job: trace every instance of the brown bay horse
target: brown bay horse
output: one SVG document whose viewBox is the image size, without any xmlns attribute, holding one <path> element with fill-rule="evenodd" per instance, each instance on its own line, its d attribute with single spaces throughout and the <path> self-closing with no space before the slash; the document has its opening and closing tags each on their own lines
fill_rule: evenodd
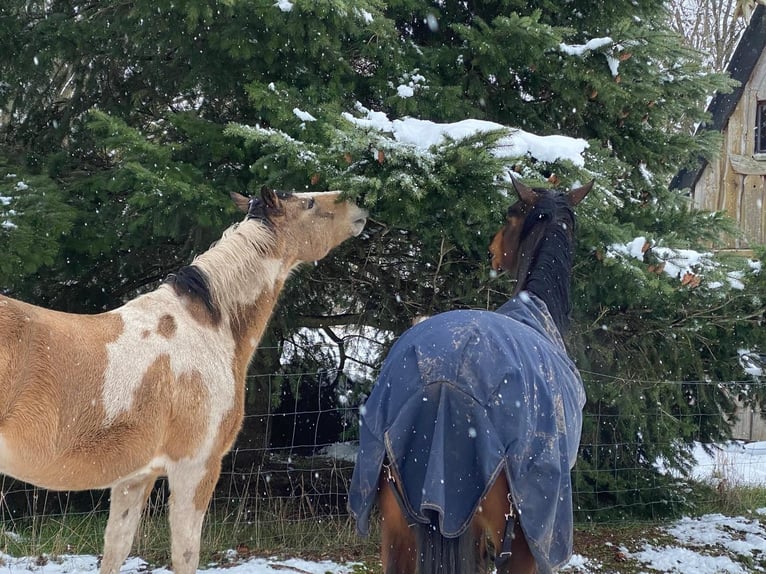
<svg viewBox="0 0 766 574">
<path fill-rule="evenodd" d="M 344 240 L 360 234 L 366 222 L 366 212 L 350 202 L 339 201 L 339 192 L 284 194 L 265 189 L 257 200 L 231 194 L 237 206 L 248 215 L 226 231 L 218 242 L 152 292 L 143 295 L 108 313 L 83 315 L 54 312 L 0 295 L 0 473 L 44 488 L 58 490 L 111 488 L 110 511 L 105 533 L 101 572 L 116 574 L 130 551 L 145 502 L 158 476 L 167 476 L 171 494 L 169 509 L 173 569 L 178 574 L 196 573 L 203 519 L 220 472 L 221 460 L 230 448 L 243 422 L 246 371 L 287 278 L 296 265 L 320 259 Z"/>
<path fill-rule="evenodd" d="M 372 507 L 378 505 L 381 521 L 381 559 L 385 573 L 486 572 L 494 565 L 498 572 L 521 574 L 553 572 L 571 557 L 573 527 L 570 472 L 577 456 L 585 397 L 579 373 L 567 355 L 562 337 L 568 326 L 575 220 L 573 209 L 591 189 L 592 183 L 566 193 L 532 188 L 513 181 L 519 200 L 509 208 L 505 225 L 495 236 L 490 247 L 493 269 L 506 271 L 517 280 L 513 298 L 496 311 L 460 310 L 438 314 L 408 329 L 394 344 L 381 369 L 380 375 L 360 414 L 360 447 L 349 494 L 349 507 L 362 534 L 367 534 Z"/>
</svg>

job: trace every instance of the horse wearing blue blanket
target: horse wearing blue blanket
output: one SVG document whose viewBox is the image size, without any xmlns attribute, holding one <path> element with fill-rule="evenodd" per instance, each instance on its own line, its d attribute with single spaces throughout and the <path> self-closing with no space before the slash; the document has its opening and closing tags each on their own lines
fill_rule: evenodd
<svg viewBox="0 0 766 574">
<path fill-rule="evenodd" d="M 381 556 L 385 573 L 486 572 L 492 563 L 499 572 L 549 574 L 571 557 L 573 524 L 570 473 L 577 457 L 585 396 L 580 374 L 566 352 L 562 338 L 568 326 L 575 218 L 573 209 L 590 191 L 592 183 L 566 193 L 530 188 L 514 180 L 519 200 L 509 208 L 505 224 L 490 244 L 493 269 L 508 271 L 517 281 L 513 298 L 496 311 L 460 310 L 441 313 L 409 329 L 398 339 L 384 362 L 379 378 L 361 412 L 360 448 L 349 494 L 349 507 L 362 534 L 367 534 L 371 510 L 377 501 L 381 518 Z"/>
</svg>

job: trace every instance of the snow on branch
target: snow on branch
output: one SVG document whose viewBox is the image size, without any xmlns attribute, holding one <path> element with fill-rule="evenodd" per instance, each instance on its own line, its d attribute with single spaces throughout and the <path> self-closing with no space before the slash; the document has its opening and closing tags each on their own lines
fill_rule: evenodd
<svg viewBox="0 0 766 574">
<path fill-rule="evenodd" d="M 394 140 L 401 144 L 415 147 L 425 151 L 435 146 L 443 145 L 450 141 L 457 141 L 480 134 L 503 131 L 509 134 L 498 140 L 494 150 L 497 157 L 510 158 L 518 158 L 528 155 L 539 161 L 550 162 L 565 160 L 579 167 L 584 167 L 584 152 L 590 146 L 586 140 L 559 135 L 540 136 L 523 130 L 483 120 L 469 119 L 453 123 L 440 123 L 408 117 L 390 120 L 385 113 L 368 110 L 359 104 L 356 109 L 363 117 L 359 117 L 344 112 L 343 117 L 348 121 L 359 127 L 392 134 Z"/>
</svg>

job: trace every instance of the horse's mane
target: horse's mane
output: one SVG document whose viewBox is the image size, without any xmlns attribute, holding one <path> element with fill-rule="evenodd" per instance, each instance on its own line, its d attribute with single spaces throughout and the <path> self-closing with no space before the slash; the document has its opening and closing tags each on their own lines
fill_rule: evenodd
<svg viewBox="0 0 766 574">
<path fill-rule="evenodd" d="M 571 307 L 570 295 L 571 271 L 574 253 L 574 236 L 575 216 L 567 196 L 561 193 L 541 190 L 536 190 L 540 196 L 525 219 L 520 241 L 521 252 L 529 254 L 529 261 L 526 267 L 526 276 L 520 279 L 521 288 L 534 294 L 546 303 L 548 310 L 562 335 L 568 330 Z"/>
<path fill-rule="evenodd" d="M 206 273 L 202 269 L 192 264 L 181 268 L 175 273 L 171 274 L 165 279 L 165 283 L 171 285 L 177 294 L 182 295 L 186 295 L 201 302 L 207 308 L 216 323 L 220 316 L 220 311 L 215 303 L 211 292 L 209 279 Z"/>
<path fill-rule="evenodd" d="M 238 303 L 260 292 L 265 286 L 272 274 L 271 270 L 267 268 L 266 254 L 274 247 L 276 239 L 273 227 L 257 218 L 236 224 L 224 231 L 221 238 L 213 244 L 209 250 L 197 256 L 191 264 L 183 267 L 177 272 L 168 276 L 164 282 L 173 287 L 178 295 L 187 295 L 201 302 L 210 313 L 215 322 L 220 320 L 222 313 L 235 308 Z M 211 274 L 205 270 L 215 270 L 215 274 Z"/>
</svg>

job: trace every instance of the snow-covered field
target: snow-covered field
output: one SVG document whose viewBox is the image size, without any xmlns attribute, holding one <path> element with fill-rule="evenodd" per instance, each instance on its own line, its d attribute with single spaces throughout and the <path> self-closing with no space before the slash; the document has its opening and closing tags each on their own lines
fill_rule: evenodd
<svg viewBox="0 0 766 574">
<path fill-rule="evenodd" d="M 749 572 L 766 572 L 766 568 L 758 564 L 766 560 L 766 508 L 754 509 L 750 516 L 728 517 L 718 514 L 707 515 L 699 518 L 685 518 L 670 524 L 662 529 L 662 543 L 653 538 L 645 540 L 638 550 L 616 547 L 613 552 L 622 554 L 634 566 L 638 562 L 643 572 L 714 574 L 745 574 Z M 749 443 L 733 443 L 724 445 L 709 453 L 699 445 L 694 451 L 697 462 L 693 473 L 695 478 L 702 481 L 726 481 L 730 486 L 766 486 L 766 442 Z M 260 574 L 292 572 L 314 574 L 345 574 L 364 570 L 363 565 L 352 563 L 341 564 L 329 561 L 310 561 L 298 559 L 257 558 L 238 563 L 232 550 L 232 563 L 224 566 L 212 566 L 204 570 L 209 574 Z M 97 558 L 89 555 L 64 556 L 48 559 L 37 557 L 12 557 L 0 553 L 0 574 L 71 574 L 97 571 Z M 605 567 L 594 558 L 576 554 L 562 571 L 567 573 L 602 574 L 616 571 Z M 122 573 L 147 572 L 147 564 L 135 556 L 124 565 Z M 153 574 L 172 574 L 166 568 L 153 569 Z"/>
<path fill-rule="evenodd" d="M 713 574 L 746 574 L 750 572 L 764 572 L 763 568 L 753 565 L 766 555 L 766 528 L 755 518 L 736 517 L 732 518 L 719 515 L 709 515 L 696 519 L 685 518 L 667 527 L 665 532 L 677 540 L 678 544 L 654 544 L 647 541 L 639 551 L 631 552 L 616 547 L 614 552 L 622 552 L 628 560 L 639 562 L 646 572 Z M 329 561 L 314 562 L 298 559 L 285 560 L 257 558 L 239 564 L 207 568 L 205 572 L 211 574 L 262 574 L 291 572 L 306 574 L 346 574 L 363 571 L 362 565 L 353 563 L 340 564 Z M 54 560 L 42 561 L 38 557 L 16 558 L 0 554 L 0 572 L 4 574 L 67 574 L 97 572 L 97 557 L 79 555 L 58 557 Z M 602 574 L 614 571 L 605 569 L 598 561 L 576 554 L 562 571 L 567 573 Z M 147 572 L 146 564 L 138 558 L 130 558 L 121 571 L 127 573 Z M 152 570 L 152 574 L 172 574 L 166 567 Z M 766 509 L 761 509 L 761 514 L 766 514 Z"/>
<path fill-rule="evenodd" d="M 327 561 L 313 562 L 297 559 L 282 560 L 257 558 L 250 560 L 242 564 L 232 566 L 212 567 L 203 571 L 208 574 L 267 574 L 276 573 L 285 574 L 285 572 L 313 574 L 344 574 L 352 572 L 353 564 L 342 565 Z M 69 574 L 90 572 L 97 573 L 97 557 L 85 555 L 62 556 L 43 564 L 38 558 L 13 558 L 0 553 L 0 572 L 4 573 L 23 574 L 29 573 L 42 574 Z M 138 558 L 130 558 L 120 571 L 126 574 L 130 573 L 147 572 L 146 563 Z M 154 569 L 152 574 L 172 574 L 172 571 L 165 568 Z"/>
<path fill-rule="evenodd" d="M 633 568 L 638 562 L 645 572 L 656 572 L 678 574 L 743 574 L 766 571 L 758 562 L 766 559 L 766 526 L 755 517 L 727 517 L 716 513 L 696 518 L 684 518 L 664 528 L 663 532 L 677 543 L 645 541 L 640 549 L 632 552 L 624 548 L 614 548 L 614 552 L 622 554 L 626 563 L 631 562 Z M 576 554 L 562 571 L 568 573 L 604 574 L 616 570 L 606 569 L 596 560 Z M 766 508 L 756 511 L 762 517 L 766 517 Z"/>
<path fill-rule="evenodd" d="M 614 548 L 615 552 L 621 552 L 625 559 L 640 563 L 647 572 L 711 574 L 745 574 L 749 572 L 766 572 L 757 562 L 766 560 L 766 508 L 753 509 L 752 516 L 728 517 L 718 514 L 708 515 L 697 518 L 685 518 L 669 525 L 661 530 L 671 540 L 676 540 L 678 544 L 645 540 L 640 550 L 631 552 L 624 548 Z M 733 442 L 708 450 L 697 444 L 693 452 L 697 463 L 692 472 L 692 477 L 699 481 L 720 484 L 726 488 L 750 486 L 766 486 L 766 442 L 751 443 Z M 578 573 L 607 573 L 598 562 L 583 556 L 575 555 L 563 572 Z"/>
<path fill-rule="evenodd" d="M 755 486 L 766 487 L 766 442 L 757 442 L 747 443 L 736 441 L 727 444 L 718 446 L 710 453 L 706 452 L 701 445 L 697 445 L 693 451 L 697 462 L 692 472 L 692 478 L 701 481 L 725 481 L 727 487 L 736 486 Z"/>
</svg>

